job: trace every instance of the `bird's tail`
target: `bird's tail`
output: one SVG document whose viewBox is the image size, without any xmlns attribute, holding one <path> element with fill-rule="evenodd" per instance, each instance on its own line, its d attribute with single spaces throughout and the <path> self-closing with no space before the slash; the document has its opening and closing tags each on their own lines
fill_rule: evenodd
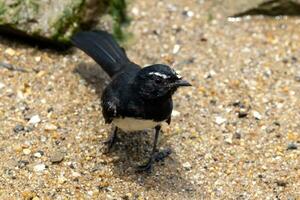
<svg viewBox="0 0 300 200">
<path fill-rule="evenodd" d="M 122 70 L 122 65 L 128 63 L 129 60 L 125 52 L 117 43 L 109 33 L 102 31 L 83 31 L 85 32 L 80 32 L 76 34 L 71 38 L 71 42 L 78 48 L 82 50 L 99 64 L 110 77 L 114 76 L 117 73 Z"/>
</svg>

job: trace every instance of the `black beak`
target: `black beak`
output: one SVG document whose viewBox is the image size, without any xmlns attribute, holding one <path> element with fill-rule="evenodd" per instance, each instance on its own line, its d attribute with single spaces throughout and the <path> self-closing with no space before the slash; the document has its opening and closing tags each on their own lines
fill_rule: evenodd
<svg viewBox="0 0 300 200">
<path fill-rule="evenodd" d="M 181 79 L 178 80 L 172 84 L 172 87 L 176 87 L 187 86 L 192 86 L 190 83 L 185 80 Z"/>
</svg>

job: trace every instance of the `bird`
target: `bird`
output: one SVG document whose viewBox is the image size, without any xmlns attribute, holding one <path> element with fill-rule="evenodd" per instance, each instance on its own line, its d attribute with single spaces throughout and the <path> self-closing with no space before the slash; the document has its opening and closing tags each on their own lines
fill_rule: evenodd
<svg viewBox="0 0 300 200">
<path fill-rule="evenodd" d="M 173 107 L 173 103 L 172 96 L 179 87 L 192 86 L 189 82 L 185 80 L 173 69 L 169 66 L 164 64 L 155 64 L 144 67 L 136 64 L 129 59 L 124 49 L 116 41 L 110 33 L 100 30 L 94 30 L 90 31 L 81 31 L 76 33 L 71 39 L 72 44 L 84 52 L 94 60 L 108 74 L 111 79 L 110 83 L 106 86 L 102 94 L 101 100 L 102 113 L 106 124 L 113 124 L 114 129 L 106 142 L 110 150 L 116 139 L 117 133 L 120 129 L 125 132 L 129 132 L 141 131 L 147 129 L 154 129 L 155 133 L 153 142 L 152 151 L 148 160 L 145 164 L 138 166 L 137 171 L 151 171 L 158 150 L 157 145 L 162 123 L 171 123 L 171 115 Z"/>
</svg>

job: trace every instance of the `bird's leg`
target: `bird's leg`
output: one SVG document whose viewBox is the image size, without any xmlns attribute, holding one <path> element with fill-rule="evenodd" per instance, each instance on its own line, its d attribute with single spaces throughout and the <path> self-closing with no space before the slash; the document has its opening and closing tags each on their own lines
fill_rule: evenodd
<svg viewBox="0 0 300 200">
<path fill-rule="evenodd" d="M 106 143 L 107 147 L 106 152 L 109 152 L 115 143 L 117 138 L 117 133 L 118 129 L 116 126 L 113 131 L 104 142 L 105 145 Z"/>
<path fill-rule="evenodd" d="M 153 148 L 149 159 L 145 165 L 138 166 L 137 171 L 141 172 L 142 171 L 151 171 L 153 162 L 155 161 L 155 157 L 157 149 L 157 144 L 160 131 L 161 127 L 160 125 L 159 125 L 155 127 L 155 135 L 153 144 Z"/>
</svg>

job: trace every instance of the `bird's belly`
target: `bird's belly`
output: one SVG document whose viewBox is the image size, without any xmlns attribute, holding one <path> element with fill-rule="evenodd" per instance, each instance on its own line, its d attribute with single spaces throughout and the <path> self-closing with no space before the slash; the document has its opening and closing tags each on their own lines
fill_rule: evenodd
<svg viewBox="0 0 300 200">
<path fill-rule="evenodd" d="M 162 123 L 160 122 L 156 122 L 152 120 L 146 120 L 133 118 L 127 117 L 123 118 L 116 118 L 111 122 L 116 126 L 124 131 L 129 131 L 127 132 L 133 131 L 137 131 L 146 129 L 151 128 L 153 128 L 158 125 Z"/>
</svg>

